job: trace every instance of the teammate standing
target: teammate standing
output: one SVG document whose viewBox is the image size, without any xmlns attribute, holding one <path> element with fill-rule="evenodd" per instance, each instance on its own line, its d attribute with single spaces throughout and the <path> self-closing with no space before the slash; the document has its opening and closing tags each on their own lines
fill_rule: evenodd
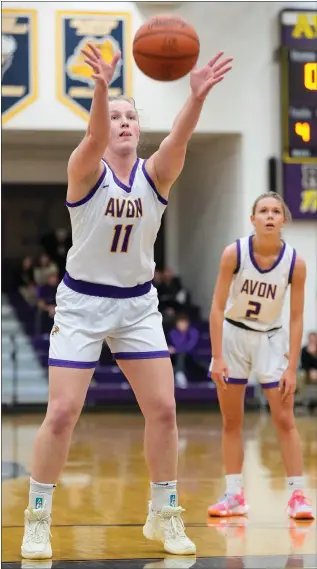
<svg viewBox="0 0 317 569">
<path fill-rule="evenodd" d="M 281 239 L 281 230 L 290 215 L 284 202 L 278 194 L 268 193 L 260 196 L 253 205 L 251 220 L 255 229 L 255 234 L 241 239 L 226 248 L 222 256 L 219 275 L 215 289 L 210 318 L 212 352 L 211 375 L 217 386 L 218 397 L 223 421 L 223 455 L 226 472 L 226 492 L 218 503 L 208 507 L 209 516 L 245 515 L 248 509 L 244 496 L 242 477 L 243 459 L 242 428 L 245 390 L 251 371 L 256 375 L 265 392 L 277 432 L 283 461 L 292 495 L 288 503 L 288 515 L 294 518 L 313 518 L 311 506 L 303 492 L 304 486 L 302 459 L 299 436 L 295 423 L 293 409 L 296 384 L 296 371 L 300 352 L 303 326 L 304 290 L 306 275 L 305 262 L 296 255 L 295 250 Z M 285 294 L 291 284 L 290 339 L 282 327 L 282 311 Z"/>
</svg>

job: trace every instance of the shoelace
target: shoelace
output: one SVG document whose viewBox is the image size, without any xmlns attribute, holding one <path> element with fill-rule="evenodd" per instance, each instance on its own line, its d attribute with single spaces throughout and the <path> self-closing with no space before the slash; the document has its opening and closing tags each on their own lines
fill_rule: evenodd
<svg viewBox="0 0 317 569">
<path fill-rule="evenodd" d="M 223 505 L 227 507 L 233 506 L 234 508 L 237 504 L 239 505 L 243 505 L 244 499 L 242 495 L 238 495 L 233 496 L 229 494 L 225 494 L 218 500 L 218 504 Z"/>
<path fill-rule="evenodd" d="M 173 537 L 173 538 L 177 537 L 181 537 L 186 538 L 185 527 L 182 518 L 180 517 L 183 510 L 181 507 L 179 511 L 174 512 L 176 513 L 166 512 L 162 512 L 161 514 L 164 519 L 164 529 L 168 532 L 169 536 Z"/>
<path fill-rule="evenodd" d="M 311 501 L 304 495 L 302 491 L 295 491 L 289 501 L 289 505 L 292 509 L 297 503 L 300 505 L 306 505 L 311 506 Z"/>
<path fill-rule="evenodd" d="M 51 533 L 49 527 L 48 521 L 47 520 L 42 518 L 35 522 L 30 520 L 29 520 L 27 528 L 27 541 L 32 541 L 36 543 L 41 543 L 48 532 L 51 538 Z"/>
</svg>

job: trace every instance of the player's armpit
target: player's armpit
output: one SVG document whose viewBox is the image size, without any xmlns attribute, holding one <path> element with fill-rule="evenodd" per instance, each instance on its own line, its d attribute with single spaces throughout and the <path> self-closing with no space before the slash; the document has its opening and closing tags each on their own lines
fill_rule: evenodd
<svg viewBox="0 0 317 569">
<path fill-rule="evenodd" d="M 67 201 L 72 202 L 77 202 L 84 198 L 92 189 L 99 179 L 104 169 L 104 166 L 101 160 L 104 152 L 104 145 L 101 146 L 91 135 L 87 134 L 78 146 L 73 152 L 68 163 L 68 180 Z"/>
<path fill-rule="evenodd" d="M 184 166 L 187 145 L 174 145 L 170 135 L 164 139 L 159 148 L 146 162 L 146 168 L 150 177 L 154 182 L 160 195 L 166 199 L 168 199 L 169 192 L 173 184 L 181 173 Z"/>
</svg>

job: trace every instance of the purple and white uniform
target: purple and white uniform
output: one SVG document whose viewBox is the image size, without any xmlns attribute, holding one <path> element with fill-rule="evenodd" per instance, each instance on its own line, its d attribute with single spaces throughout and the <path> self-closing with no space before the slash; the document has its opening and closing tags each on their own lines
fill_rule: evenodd
<svg viewBox="0 0 317 569">
<path fill-rule="evenodd" d="M 145 161 L 138 159 L 132 169 L 128 187 L 121 182 L 103 160 L 104 169 L 100 179 L 86 197 L 75 203 L 67 203 L 71 220 L 73 244 L 68 253 L 64 279 L 58 288 L 56 313 L 50 341 L 49 365 L 65 367 L 92 368 L 98 363 L 104 338 L 117 359 L 165 357 L 169 355 L 158 306 L 157 292 L 152 283 L 155 268 L 154 257 L 154 244 L 167 203 L 158 193 L 153 182 L 145 171 Z"/>
<path fill-rule="evenodd" d="M 225 317 L 223 331 L 223 356 L 229 368 L 229 383 L 246 384 L 251 372 L 257 376 L 259 382 L 266 388 L 278 385 L 280 378 L 288 363 L 287 357 L 289 348 L 288 334 L 282 327 L 282 310 L 287 289 L 291 281 L 296 259 L 296 251 L 284 241 L 279 257 L 270 269 L 263 270 L 257 265 L 253 252 L 251 235 L 237 240 L 237 267 L 230 288 L 224 313 Z"/>
</svg>

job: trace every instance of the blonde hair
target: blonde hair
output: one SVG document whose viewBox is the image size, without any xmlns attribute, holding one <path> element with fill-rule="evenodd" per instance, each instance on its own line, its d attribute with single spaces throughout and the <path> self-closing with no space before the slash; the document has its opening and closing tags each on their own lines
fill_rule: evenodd
<svg viewBox="0 0 317 569">
<path fill-rule="evenodd" d="M 123 95 L 119 95 L 117 96 L 110 96 L 108 100 L 109 102 L 121 100 L 129 102 L 136 110 L 135 104 L 135 100 L 133 98 Z"/>
<path fill-rule="evenodd" d="M 288 207 L 283 199 L 278 193 L 270 191 L 262 194 L 256 199 L 252 207 L 252 214 L 254 217 L 256 209 L 256 208 L 258 204 L 262 199 L 269 198 L 273 198 L 281 204 L 283 211 L 284 217 L 287 221 L 291 221 L 292 220 L 292 216 L 290 211 Z"/>
</svg>

